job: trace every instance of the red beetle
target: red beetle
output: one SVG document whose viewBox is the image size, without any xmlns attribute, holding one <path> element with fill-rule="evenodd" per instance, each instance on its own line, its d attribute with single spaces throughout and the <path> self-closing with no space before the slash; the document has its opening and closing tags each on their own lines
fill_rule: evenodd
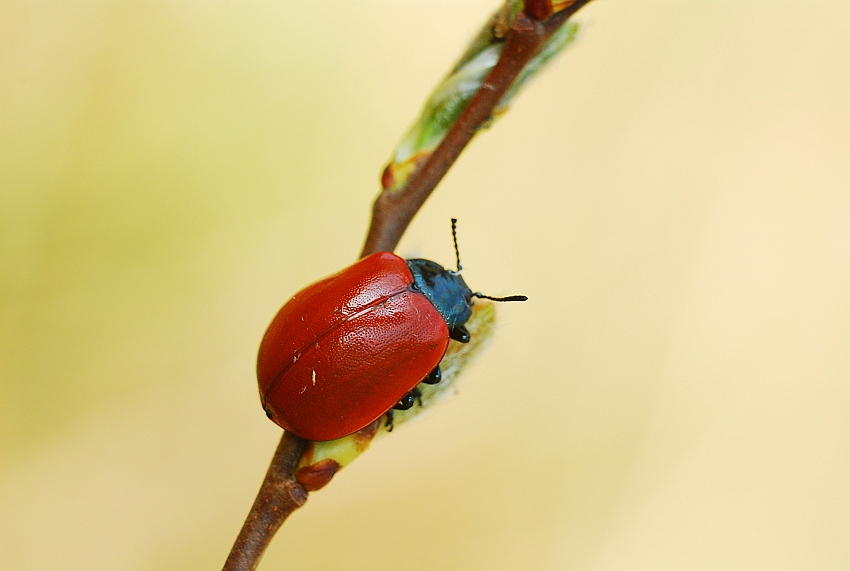
<svg viewBox="0 0 850 571">
<path fill-rule="evenodd" d="M 495 298 L 471 291 L 460 275 L 459 254 L 456 272 L 448 270 L 432 261 L 421 259 L 405 260 L 390 252 L 380 252 L 364 258 L 336 274 L 319 281 L 298 292 L 280 309 L 268 328 L 260 345 L 257 367 L 259 388 L 263 406 L 269 418 L 286 430 L 309 440 L 332 440 L 353 433 L 386 414 L 392 415 L 392 409 L 407 409 L 414 405 L 420 382 L 435 383 L 440 381 L 439 365 L 450 339 L 468 343 L 470 335 L 464 325 L 471 315 L 472 297 L 504 301 L 525 301 L 525 296 Z M 455 237 L 455 222 L 453 218 L 452 230 Z"/>
</svg>

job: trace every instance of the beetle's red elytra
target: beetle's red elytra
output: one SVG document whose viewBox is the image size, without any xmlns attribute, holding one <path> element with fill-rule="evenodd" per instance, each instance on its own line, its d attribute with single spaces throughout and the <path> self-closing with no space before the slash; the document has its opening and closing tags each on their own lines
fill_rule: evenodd
<svg viewBox="0 0 850 571">
<path fill-rule="evenodd" d="M 355 432 L 383 415 L 437 367 L 447 348 L 449 334 L 446 322 L 424 295 L 410 289 L 413 277 L 405 261 L 393 253 L 381 252 L 367 257 L 338 273 L 306 287 L 280 309 L 266 332 L 260 346 L 257 369 L 261 396 L 271 419 L 285 429 L 309 440 L 330 440 Z"/>
</svg>

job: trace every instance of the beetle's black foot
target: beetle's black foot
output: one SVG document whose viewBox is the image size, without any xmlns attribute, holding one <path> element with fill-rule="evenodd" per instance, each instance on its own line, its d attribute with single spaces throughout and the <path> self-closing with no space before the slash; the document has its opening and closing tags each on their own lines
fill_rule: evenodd
<svg viewBox="0 0 850 571">
<path fill-rule="evenodd" d="M 450 339 L 463 343 L 468 343 L 470 340 L 470 336 L 469 332 L 465 326 L 460 325 L 450 329 L 449 334 Z"/>
<path fill-rule="evenodd" d="M 407 410 L 414 406 L 416 399 L 413 390 L 405 395 L 399 400 L 397 404 L 392 407 L 393 409 L 398 410 Z"/>
<path fill-rule="evenodd" d="M 439 366 L 438 366 L 428 374 L 422 381 L 424 383 L 430 385 L 438 384 L 442 379 L 442 375 L 441 370 Z"/>
<path fill-rule="evenodd" d="M 394 411 L 399 410 L 403 411 L 408 410 L 418 403 L 421 408 L 422 405 L 421 392 L 418 387 L 416 387 L 406 394 L 389 410 L 385 413 L 387 418 L 386 423 L 386 428 L 389 433 L 393 430 Z"/>
</svg>

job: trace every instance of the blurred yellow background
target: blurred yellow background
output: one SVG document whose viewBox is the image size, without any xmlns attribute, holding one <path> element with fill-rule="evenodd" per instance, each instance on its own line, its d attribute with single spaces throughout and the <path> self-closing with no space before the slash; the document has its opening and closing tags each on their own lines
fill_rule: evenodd
<svg viewBox="0 0 850 571">
<path fill-rule="evenodd" d="M 531 301 L 499 307 L 500 326 L 489 354 L 465 374 L 461 393 L 427 418 L 382 439 L 285 524 L 260 569 L 556 570 L 569 569 L 850 569 L 850 43 L 847 2 L 705 2 L 604 0 L 581 11 L 584 37 L 521 95 L 510 113 L 474 142 L 414 222 L 398 252 L 452 263 L 448 218 L 457 216 L 467 282 L 493 295 L 525 293 Z M 253 369 L 258 340 L 279 305 L 296 290 L 356 259 L 381 168 L 426 96 L 497 3 L 489 1 L 249 2 L 134 1 L 0 2 L 0 6 L 0 570 L 196 570 L 220 568 L 252 501 L 280 434 L 259 407 Z"/>
</svg>

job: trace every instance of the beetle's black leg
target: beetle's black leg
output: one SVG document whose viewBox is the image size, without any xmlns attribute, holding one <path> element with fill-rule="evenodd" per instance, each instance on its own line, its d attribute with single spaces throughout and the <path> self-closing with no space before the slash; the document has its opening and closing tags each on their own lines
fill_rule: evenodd
<svg viewBox="0 0 850 571">
<path fill-rule="evenodd" d="M 386 428 L 389 433 L 393 430 L 394 410 L 408 410 L 418 403 L 420 407 L 422 406 L 421 393 L 418 387 L 414 387 L 411 391 L 406 394 L 389 410 L 385 413 L 387 418 L 386 423 Z"/>
<path fill-rule="evenodd" d="M 392 408 L 396 410 L 407 410 L 413 407 L 415 403 L 415 397 L 412 391 L 403 396 Z"/>
<path fill-rule="evenodd" d="M 430 385 L 438 384 L 442 378 L 441 370 L 439 366 L 438 366 L 430 372 L 422 381 L 424 383 Z"/>
<path fill-rule="evenodd" d="M 460 325 L 450 329 L 449 334 L 450 339 L 464 343 L 468 343 L 470 339 L 470 334 L 466 327 L 462 325 Z"/>
</svg>

